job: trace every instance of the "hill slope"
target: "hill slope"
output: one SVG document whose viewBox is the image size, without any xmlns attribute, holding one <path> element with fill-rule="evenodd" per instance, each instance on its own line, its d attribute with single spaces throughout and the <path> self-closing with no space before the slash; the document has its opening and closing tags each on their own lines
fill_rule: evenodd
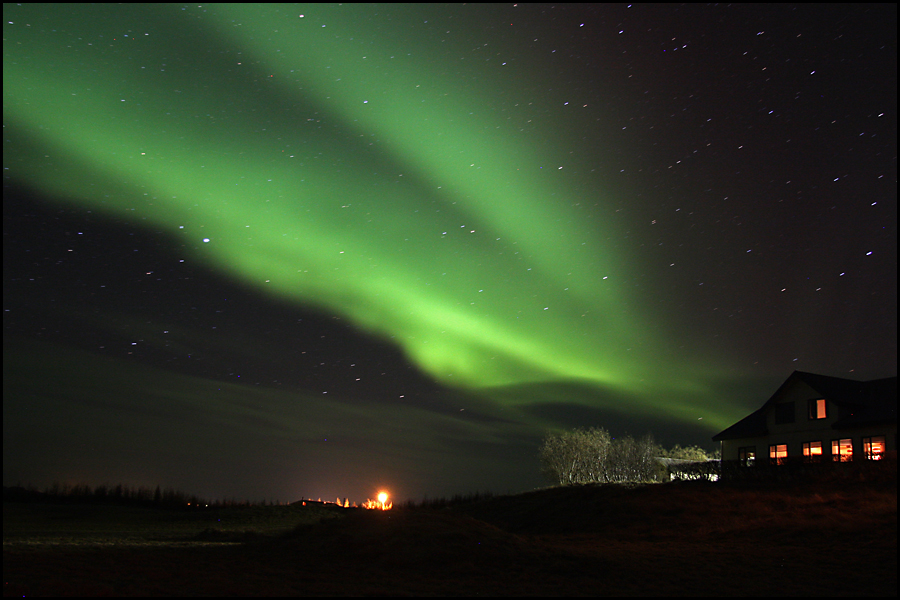
<svg viewBox="0 0 900 600">
<path fill-rule="evenodd" d="M 897 511 L 896 482 L 884 484 L 803 487 L 741 488 L 718 484 L 662 484 L 643 486 L 585 486 L 547 489 L 438 510 L 343 511 L 338 518 L 298 526 L 281 534 L 246 536 L 247 544 L 133 546 L 127 544 L 38 546 L 4 541 L 4 578 L 6 595 L 375 595 L 864 595 L 897 596 Z"/>
</svg>

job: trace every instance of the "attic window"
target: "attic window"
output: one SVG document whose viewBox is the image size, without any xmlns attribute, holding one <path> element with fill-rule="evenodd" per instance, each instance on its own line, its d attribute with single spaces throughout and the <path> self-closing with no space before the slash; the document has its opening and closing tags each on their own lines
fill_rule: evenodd
<svg viewBox="0 0 900 600">
<path fill-rule="evenodd" d="M 809 401 L 809 420 L 826 419 L 826 403 L 825 399 L 814 399 Z"/>
<path fill-rule="evenodd" d="M 885 436 L 874 436 L 872 437 L 866 437 L 862 438 L 863 447 L 863 451 L 866 459 L 871 460 L 882 460 L 885 450 Z"/>
<path fill-rule="evenodd" d="M 776 404 L 774 418 L 776 424 L 781 424 L 794 423 L 794 402 L 786 402 L 782 403 Z"/>
</svg>

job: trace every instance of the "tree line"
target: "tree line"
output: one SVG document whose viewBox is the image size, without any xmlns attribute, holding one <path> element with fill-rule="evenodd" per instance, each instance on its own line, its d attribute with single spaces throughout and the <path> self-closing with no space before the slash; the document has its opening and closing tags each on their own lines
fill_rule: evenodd
<svg viewBox="0 0 900 600">
<path fill-rule="evenodd" d="M 544 438 L 539 450 L 542 472 L 548 479 L 560 485 L 595 483 L 641 482 L 659 480 L 666 475 L 667 469 L 657 458 L 667 458 L 703 462 L 713 458 L 698 446 L 686 447 L 677 446 L 667 450 L 656 444 L 651 434 L 638 439 L 629 436 L 614 438 L 603 428 L 591 427 L 551 433 Z"/>
<path fill-rule="evenodd" d="M 207 508 L 248 507 L 255 504 L 245 500 L 227 499 L 210 501 L 193 494 L 189 494 L 169 487 L 165 488 L 158 486 L 154 489 L 142 486 L 134 487 L 121 484 L 113 486 L 104 483 L 95 487 L 85 484 L 54 483 L 40 491 L 32 485 L 26 488 L 21 486 L 3 488 L 3 501 L 32 502 L 46 502 L 80 504 L 110 504 L 134 506 L 144 506 L 166 508 L 191 508 L 200 507 Z M 281 504 L 271 500 L 269 504 Z M 263 500 L 262 505 L 268 504 Z"/>
</svg>

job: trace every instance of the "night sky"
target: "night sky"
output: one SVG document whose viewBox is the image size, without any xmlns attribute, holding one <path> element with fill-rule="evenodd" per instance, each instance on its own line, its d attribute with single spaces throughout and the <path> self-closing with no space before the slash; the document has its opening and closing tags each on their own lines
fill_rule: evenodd
<svg viewBox="0 0 900 600">
<path fill-rule="evenodd" d="M 660 443 L 715 447 L 710 437 L 761 405 L 795 369 L 863 380 L 897 375 L 897 182 L 896 5 L 261 5 L 3 5 L 3 484 L 102 483 L 173 487 L 212 498 L 370 498 L 383 487 L 399 500 L 479 491 L 516 492 L 543 485 L 537 458 L 539 439 L 552 429 L 603 425 L 615 436 L 653 434 Z"/>
</svg>

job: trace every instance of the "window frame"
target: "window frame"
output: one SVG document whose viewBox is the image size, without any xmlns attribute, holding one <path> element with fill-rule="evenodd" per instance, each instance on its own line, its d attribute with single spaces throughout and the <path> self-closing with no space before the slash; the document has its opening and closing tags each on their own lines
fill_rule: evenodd
<svg viewBox="0 0 900 600">
<path fill-rule="evenodd" d="M 886 435 L 878 435 L 876 436 L 871 436 L 863 437 L 862 440 L 863 457 L 867 460 L 882 460 L 884 456 L 886 448 Z M 872 445 L 874 440 L 880 440 L 880 447 L 881 448 L 879 452 L 873 452 Z"/>
<path fill-rule="evenodd" d="M 822 440 L 811 440 L 813 441 L 804 442 L 802 443 L 803 463 L 815 463 L 822 462 L 824 455 L 824 446 Z M 817 454 L 812 452 L 813 448 L 813 444 L 818 444 L 818 448 L 819 452 Z"/>
<path fill-rule="evenodd" d="M 826 399 L 824 398 L 819 398 L 817 399 L 812 399 L 808 400 L 808 420 L 813 421 L 827 419 L 828 415 Z"/>
<path fill-rule="evenodd" d="M 833 462 L 852 462 L 854 453 L 852 438 L 831 439 L 831 453 Z M 845 447 L 849 448 L 849 453 L 842 453 L 840 450 Z M 845 446 L 840 443 L 845 441 L 850 443 Z M 838 451 L 835 452 L 836 447 Z"/>
<path fill-rule="evenodd" d="M 778 466 L 786 464 L 788 459 L 788 445 L 786 444 L 769 444 L 769 458 L 770 464 Z M 783 448 L 783 456 L 779 456 L 780 449 Z"/>
<path fill-rule="evenodd" d="M 793 424 L 796 420 L 796 409 L 794 401 L 784 402 L 775 404 L 774 411 L 774 422 L 776 425 L 787 424 Z"/>
<path fill-rule="evenodd" d="M 755 466 L 757 456 L 755 444 L 754 446 L 747 446 L 738 448 L 739 463 L 741 467 L 751 467 Z"/>
</svg>

